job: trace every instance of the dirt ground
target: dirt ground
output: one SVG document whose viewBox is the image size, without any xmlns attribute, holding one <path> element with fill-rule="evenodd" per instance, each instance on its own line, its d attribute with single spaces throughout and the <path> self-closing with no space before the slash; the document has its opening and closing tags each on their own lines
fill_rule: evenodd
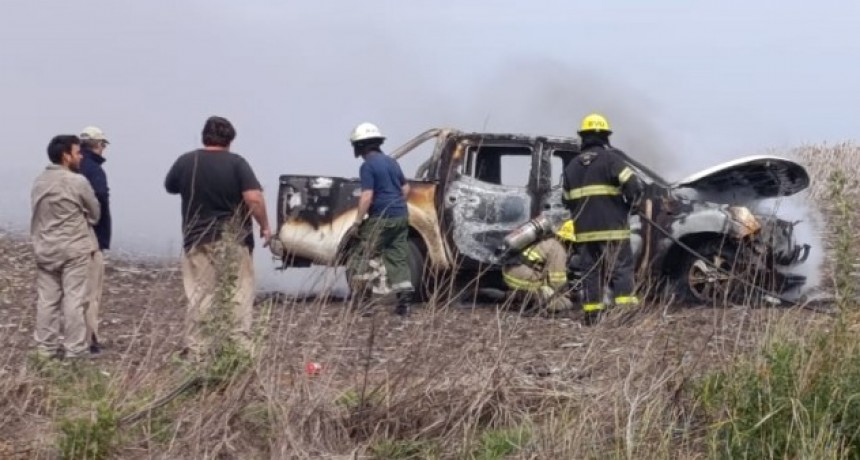
<svg viewBox="0 0 860 460">
<path fill-rule="evenodd" d="M 497 336 L 500 329 L 507 330 L 514 361 L 563 361 L 570 351 L 592 341 L 602 342 L 617 351 L 654 336 L 666 334 L 665 340 L 692 344 L 713 334 L 732 333 L 736 322 L 763 317 L 791 315 L 812 320 L 822 315 L 802 310 L 752 310 L 745 308 L 668 307 L 648 306 L 647 310 L 632 317 L 611 319 L 605 326 L 584 327 L 577 311 L 555 318 L 521 316 L 512 311 L 497 309 L 494 303 L 453 305 L 443 310 L 428 311 L 419 305 L 411 319 L 405 320 L 390 314 L 390 308 L 380 304 L 378 314 L 372 318 L 355 317 L 355 328 L 348 334 L 359 341 L 366 340 L 372 326 L 383 331 L 376 337 L 380 349 L 408 348 L 406 342 L 415 338 L 411 333 L 414 329 L 432 324 L 433 331 L 446 331 L 429 345 L 442 351 L 452 348 L 460 350 L 465 342 L 480 340 L 482 335 Z M 134 354 L 155 348 L 165 351 L 179 349 L 184 311 L 184 301 L 178 264 L 160 264 L 131 260 L 108 259 L 101 329 L 106 348 L 102 362 L 107 366 L 124 359 L 134 361 Z M 35 306 L 34 272 L 28 241 L 23 237 L 0 232 L 0 251 L 3 263 L 0 274 L 0 344 L 12 359 L 3 364 L 7 373 L 32 349 Z M 313 329 L 326 330 L 328 324 L 340 321 L 345 312 L 345 303 L 338 301 L 291 300 L 277 293 L 259 293 L 257 304 L 268 301 L 273 303 L 272 325 L 280 334 L 295 338 L 289 344 L 316 345 L 324 348 L 358 346 L 360 343 L 343 343 L 344 337 L 303 337 L 299 325 L 314 325 Z"/>
<path fill-rule="evenodd" d="M 564 318 L 524 317 L 491 304 L 421 307 L 406 321 L 383 310 L 369 318 L 349 313 L 341 302 L 287 301 L 277 296 L 261 294 L 256 316 L 265 336 L 266 359 L 274 373 L 287 387 L 302 378 L 306 362 L 318 362 L 332 387 L 355 388 L 363 381 L 382 381 L 388 376 L 405 374 L 454 380 L 470 373 L 478 373 L 490 363 L 518 378 L 575 383 L 584 396 L 635 376 L 644 385 L 680 385 L 684 379 L 720 365 L 740 350 L 754 347 L 776 323 L 804 327 L 826 324 L 828 316 L 802 309 L 752 309 L 744 307 L 710 308 L 648 305 L 632 315 L 613 317 L 596 327 L 582 326 L 577 313 Z M 110 258 L 108 262 L 101 329 L 106 351 L 94 364 L 108 373 L 133 370 L 138 366 L 168 365 L 180 346 L 184 307 L 180 273 L 176 264 L 159 264 Z M 34 304 L 33 267 L 29 246 L 25 238 L 0 232 L 0 348 L 0 379 L 21 374 L 33 346 Z M 27 410 L 0 418 L 0 439 L 15 440 L 29 435 L 19 430 L 27 424 Z"/>
</svg>

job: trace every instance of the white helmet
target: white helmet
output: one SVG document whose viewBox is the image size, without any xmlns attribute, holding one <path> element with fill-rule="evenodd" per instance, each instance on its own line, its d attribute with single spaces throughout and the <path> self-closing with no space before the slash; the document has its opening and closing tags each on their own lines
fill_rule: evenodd
<svg viewBox="0 0 860 460">
<path fill-rule="evenodd" d="M 352 132 L 350 139 L 351 143 L 372 139 L 377 139 L 384 140 L 385 138 L 377 126 L 371 123 L 366 122 L 358 125 Z"/>
</svg>

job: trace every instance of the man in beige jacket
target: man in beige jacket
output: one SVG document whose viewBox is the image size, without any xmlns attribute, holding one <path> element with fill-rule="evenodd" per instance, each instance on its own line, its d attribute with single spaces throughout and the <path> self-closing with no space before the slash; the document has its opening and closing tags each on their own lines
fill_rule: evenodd
<svg viewBox="0 0 860 460">
<path fill-rule="evenodd" d="M 100 218 L 100 207 L 92 188 L 85 177 L 78 173 L 82 157 L 79 137 L 72 135 L 57 135 L 50 141 L 47 151 L 51 164 L 35 179 L 31 194 L 32 213 L 31 234 L 36 266 L 36 284 L 38 293 L 35 336 L 39 353 L 47 357 L 58 357 L 64 350 L 66 358 L 77 358 L 89 355 L 85 317 L 88 301 L 88 276 L 94 253 L 98 250 L 98 243 L 92 227 Z M 61 347 L 59 339 L 62 324 L 64 342 Z"/>
</svg>

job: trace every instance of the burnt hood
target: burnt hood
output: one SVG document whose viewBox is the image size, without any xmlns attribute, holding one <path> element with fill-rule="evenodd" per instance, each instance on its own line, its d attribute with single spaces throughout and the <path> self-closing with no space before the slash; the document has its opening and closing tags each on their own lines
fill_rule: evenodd
<svg viewBox="0 0 860 460">
<path fill-rule="evenodd" d="M 750 199 L 763 199 L 789 196 L 797 193 L 807 188 L 810 182 L 809 176 L 805 168 L 796 162 L 776 156 L 762 156 L 744 157 L 717 165 L 690 176 L 672 185 L 676 187 L 692 188 L 700 192 L 708 194 L 723 194 L 727 193 L 737 196 L 743 196 Z"/>
</svg>

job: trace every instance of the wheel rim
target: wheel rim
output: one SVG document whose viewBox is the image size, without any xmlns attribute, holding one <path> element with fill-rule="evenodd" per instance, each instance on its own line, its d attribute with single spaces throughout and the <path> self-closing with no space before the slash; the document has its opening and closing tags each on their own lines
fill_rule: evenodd
<svg viewBox="0 0 860 460">
<path fill-rule="evenodd" d="M 690 291 L 697 300 L 704 301 L 714 301 L 727 298 L 730 286 L 731 278 L 731 266 L 725 258 L 720 256 L 713 256 L 709 262 L 722 270 L 718 271 L 702 260 L 697 260 L 691 265 L 687 275 L 687 281 Z"/>
</svg>

